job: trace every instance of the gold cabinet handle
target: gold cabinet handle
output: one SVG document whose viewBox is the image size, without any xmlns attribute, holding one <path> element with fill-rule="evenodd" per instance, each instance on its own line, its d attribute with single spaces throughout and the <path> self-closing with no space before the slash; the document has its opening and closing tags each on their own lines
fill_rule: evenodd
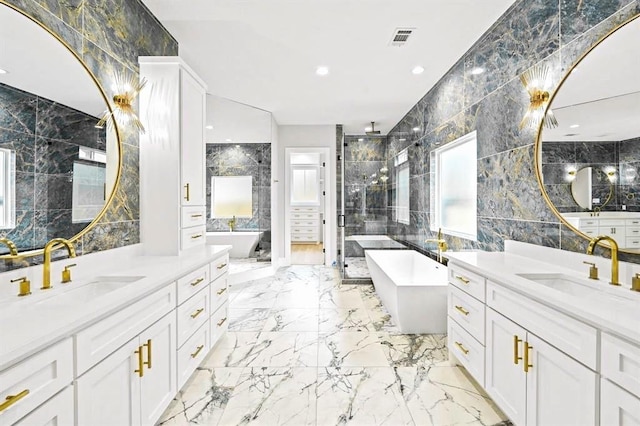
<svg viewBox="0 0 640 426">
<path fill-rule="evenodd" d="M 200 315 L 204 310 L 204 308 L 200 308 L 190 315 L 192 319 L 194 319 Z"/>
<path fill-rule="evenodd" d="M 531 367 L 533 369 L 533 365 L 529 363 L 529 350 L 534 348 L 528 344 L 525 340 L 524 345 L 524 358 L 523 362 L 524 366 L 524 372 L 527 373 Z"/>
<path fill-rule="evenodd" d="M 456 275 L 455 278 L 459 280 L 465 284 L 469 284 L 470 280 L 460 275 Z"/>
<path fill-rule="evenodd" d="M 222 326 L 227 319 L 226 317 L 224 318 L 217 323 L 217 324 L 219 327 Z"/>
<path fill-rule="evenodd" d="M 219 290 L 216 293 L 218 294 L 216 295 L 220 295 L 224 293 L 227 289 L 227 287 L 223 288 Z"/>
<path fill-rule="evenodd" d="M 190 201 L 190 185 L 188 182 L 185 186 L 186 192 L 185 200 L 188 201 Z"/>
<path fill-rule="evenodd" d="M 193 214 L 192 213 L 191 218 L 198 218 L 204 216 L 201 214 Z"/>
<path fill-rule="evenodd" d="M 461 342 L 457 342 L 457 340 L 455 343 L 464 354 L 467 355 L 469 352 L 469 350 L 464 347 Z"/>
<path fill-rule="evenodd" d="M 219 270 L 222 269 L 227 266 L 227 263 L 224 263 L 217 266 L 218 271 Z"/>
<path fill-rule="evenodd" d="M 193 358 L 196 358 L 200 352 L 204 347 L 204 345 L 201 345 L 197 347 L 195 352 L 191 354 L 192 359 Z"/>
<path fill-rule="evenodd" d="M 468 311 L 461 306 L 455 305 L 456 310 L 457 310 L 466 316 L 469 315 L 469 311 Z"/>
<path fill-rule="evenodd" d="M 141 346 L 148 348 L 147 349 L 147 361 L 143 363 L 150 369 L 152 368 L 152 340 L 148 338 L 147 343 L 146 343 Z"/>
<path fill-rule="evenodd" d="M 200 278 L 190 283 L 191 286 L 196 286 L 205 280 L 205 278 Z"/>
<path fill-rule="evenodd" d="M 198 234 L 191 236 L 191 239 L 197 239 L 202 237 L 202 234 Z"/>
<path fill-rule="evenodd" d="M 520 342 L 522 342 L 523 341 L 517 337 L 519 336 L 515 335 L 513 337 L 513 344 L 514 360 L 514 364 L 517 365 L 519 360 L 522 360 L 522 357 L 519 356 L 519 348 L 518 346 Z"/>
<path fill-rule="evenodd" d="M 0 412 L 1 412 L 13 405 L 26 396 L 30 393 L 29 389 L 26 389 L 22 391 L 15 395 L 10 395 L 6 396 L 5 401 L 1 403 L 0 404 Z"/>
<path fill-rule="evenodd" d="M 138 355 L 138 369 L 134 370 L 135 374 L 137 372 L 139 377 L 143 377 L 144 373 L 144 364 L 142 347 L 140 345 L 137 350 L 134 353 Z"/>
</svg>

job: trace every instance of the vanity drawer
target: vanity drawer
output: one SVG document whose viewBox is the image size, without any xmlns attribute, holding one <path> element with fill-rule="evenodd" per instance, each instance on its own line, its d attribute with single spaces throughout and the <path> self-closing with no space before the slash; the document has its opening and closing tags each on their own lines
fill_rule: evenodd
<svg viewBox="0 0 640 426">
<path fill-rule="evenodd" d="M 598 227 L 580 227 L 579 230 L 585 234 L 594 237 L 598 235 Z"/>
<path fill-rule="evenodd" d="M 78 377 L 126 343 L 135 337 L 148 327 L 175 308 L 176 304 L 176 291 L 174 282 L 131 305 L 79 332 L 75 336 L 76 362 L 76 377 Z"/>
<path fill-rule="evenodd" d="M 210 312 L 214 312 L 222 305 L 227 302 L 229 296 L 228 287 L 228 276 L 220 277 L 211 283 L 210 290 L 210 302 L 211 300 Z"/>
<path fill-rule="evenodd" d="M 209 324 L 203 324 L 185 343 L 178 351 L 177 356 L 177 371 L 178 373 L 177 388 L 181 389 L 193 372 L 204 359 L 209 351 L 210 346 L 209 337 Z"/>
<path fill-rule="evenodd" d="M 74 424 L 75 417 L 74 386 L 69 386 L 62 391 L 31 412 L 17 423 L 13 426 L 38 426 L 42 425 L 46 426 L 57 425 L 61 426 Z M 0 416 L 0 421 L 3 419 Z"/>
<path fill-rule="evenodd" d="M 627 237 L 626 241 L 626 245 L 625 248 L 640 248 L 640 237 L 630 237 L 632 238 Z"/>
<path fill-rule="evenodd" d="M 14 403 L 0 412 L 0 424 L 5 425 L 12 424 L 50 398 L 73 381 L 73 343 L 71 337 L 60 342 L 1 372 L 0 373 L 0 402 L 5 403 L 7 396 L 25 395 L 20 398 L 16 398 Z"/>
<path fill-rule="evenodd" d="M 617 426 L 636 425 L 640 424 L 640 399 L 632 395 L 604 378 L 600 379 L 600 425 L 605 426 Z"/>
<path fill-rule="evenodd" d="M 461 326 L 480 343 L 484 346 L 485 336 L 485 305 L 481 302 L 452 285 L 448 285 L 448 316 L 457 322 Z"/>
<path fill-rule="evenodd" d="M 181 208 L 181 227 L 185 228 L 202 225 L 205 225 L 206 221 L 206 206 L 187 206 Z"/>
<path fill-rule="evenodd" d="M 210 280 L 212 281 L 223 274 L 228 271 L 229 257 L 228 253 L 220 258 L 216 259 L 214 262 L 210 263 Z"/>
<path fill-rule="evenodd" d="M 224 303 L 218 310 L 214 312 L 210 319 L 210 347 L 213 347 L 216 343 L 224 334 L 228 328 L 228 315 L 227 317 L 228 309 L 228 305 Z"/>
<path fill-rule="evenodd" d="M 454 321 L 448 321 L 448 349 L 456 358 L 477 381 L 480 385 L 484 387 L 484 373 L 485 359 L 484 346 L 480 345 L 475 339 Z"/>
<path fill-rule="evenodd" d="M 291 239 L 292 242 L 317 242 L 317 235 L 300 235 L 292 234 Z"/>
<path fill-rule="evenodd" d="M 602 333 L 601 338 L 601 374 L 605 377 L 619 385 L 636 396 L 640 398 L 640 347 L 631 344 L 618 338 L 606 333 Z"/>
<path fill-rule="evenodd" d="M 301 235 L 303 235 L 316 234 L 318 231 L 317 227 L 309 227 L 295 226 L 293 227 L 292 228 L 292 234 Z"/>
<path fill-rule="evenodd" d="M 209 278 L 209 266 L 203 266 L 192 272 L 177 280 L 177 295 L 178 305 L 180 305 L 195 294 L 202 288 L 207 286 L 210 281 Z"/>
<path fill-rule="evenodd" d="M 584 228 L 593 227 L 597 228 L 599 225 L 599 219 L 579 219 L 578 225 L 581 230 L 584 226 Z"/>
<path fill-rule="evenodd" d="M 200 292 L 184 303 L 177 308 L 177 344 L 180 348 L 188 338 L 201 326 L 206 323 L 210 315 L 209 290 L 203 287 Z"/>
<path fill-rule="evenodd" d="M 187 228 L 181 230 L 181 246 L 182 250 L 186 250 L 193 247 L 204 245 L 206 240 L 206 227 L 203 225 L 199 226 Z"/>
<path fill-rule="evenodd" d="M 539 336 L 544 336 L 544 340 L 590 368 L 596 371 L 597 347 L 598 333 L 596 329 L 528 298 L 520 295 L 489 280 L 487 286 L 487 305 L 529 331 Z"/>
<path fill-rule="evenodd" d="M 307 227 L 318 227 L 318 221 L 317 219 L 311 220 L 313 219 L 308 219 L 304 220 L 294 220 L 291 222 L 293 227 L 298 227 L 302 226 Z"/>
<path fill-rule="evenodd" d="M 640 227 L 640 218 L 637 218 L 633 219 L 626 219 L 626 226 L 629 227 Z"/>
<path fill-rule="evenodd" d="M 600 219 L 599 222 L 599 227 L 602 228 L 620 227 L 624 227 L 626 224 L 624 219 Z"/>
<path fill-rule="evenodd" d="M 627 226 L 626 231 L 627 231 L 626 234 L 627 238 L 632 237 L 640 238 L 640 227 L 634 226 Z"/>
<path fill-rule="evenodd" d="M 299 220 L 318 219 L 318 214 L 316 213 L 300 213 L 294 212 L 290 215 L 292 216 L 292 220 Z"/>
<path fill-rule="evenodd" d="M 456 265 L 451 265 L 448 269 L 448 274 L 449 282 L 455 286 L 479 300 L 484 302 L 485 298 L 485 278 L 473 272 L 467 270 Z"/>
<path fill-rule="evenodd" d="M 291 209 L 292 213 L 309 212 L 317 212 L 319 208 L 315 207 L 292 207 Z"/>
</svg>

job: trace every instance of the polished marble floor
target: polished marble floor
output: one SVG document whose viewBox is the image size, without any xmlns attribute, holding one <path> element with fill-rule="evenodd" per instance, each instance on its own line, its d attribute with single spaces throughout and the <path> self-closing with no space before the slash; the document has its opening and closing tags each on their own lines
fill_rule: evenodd
<svg viewBox="0 0 640 426">
<path fill-rule="evenodd" d="M 369 285 L 341 285 L 335 269 L 316 266 L 293 266 L 279 269 L 274 276 L 230 289 L 230 330 L 211 352 L 164 414 L 162 425 L 329 425 L 492 425 L 504 422 L 504 417 L 485 394 L 475 387 L 459 367 L 449 366 L 445 335 L 401 335 Z"/>
</svg>

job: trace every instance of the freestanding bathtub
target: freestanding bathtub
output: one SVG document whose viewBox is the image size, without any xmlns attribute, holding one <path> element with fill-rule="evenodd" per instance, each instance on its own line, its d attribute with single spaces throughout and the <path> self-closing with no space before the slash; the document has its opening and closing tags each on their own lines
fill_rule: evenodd
<svg viewBox="0 0 640 426">
<path fill-rule="evenodd" d="M 240 231 L 226 232 L 223 231 L 219 232 L 206 232 L 206 244 L 211 245 L 231 245 L 232 247 L 229 253 L 231 258 L 249 258 L 256 248 L 260 238 L 263 232 L 259 231 Z"/>
<path fill-rule="evenodd" d="M 444 334 L 447 330 L 447 267 L 413 250 L 365 250 L 366 261 L 376 292 L 402 333 L 409 334 Z"/>
</svg>

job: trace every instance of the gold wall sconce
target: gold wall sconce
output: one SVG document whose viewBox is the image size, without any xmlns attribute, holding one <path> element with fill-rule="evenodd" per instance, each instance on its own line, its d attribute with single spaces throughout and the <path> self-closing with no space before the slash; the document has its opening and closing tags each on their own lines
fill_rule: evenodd
<svg viewBox="0 0 640 426">
<path fill-rule="evenodd" d="M 102 128 L 106 125 L 111 129 L 116 121 L 121 126 L 134 126 L 139 132 L 144 133 L 145 129 L 134 110 L 132 105 L 135 99 L 146 84 L 146 79 L 138 79 L 136 75 L 132 74 L 127 74 L 117 71 L 114 75 L 114 81 L 111 88 L 114 94 L 112 100 L 111 110 L 107 109 L 100 120 L 96 125 L 96 128 Z"/>
<path fill-rule="evenodd" d="M 551 86 L 550 71 L 546 65 L 537 65 L 524 72 L 520 77 L 520 79 L 530 96 L 530 104 L 527 111 L 520 124 L 520 129 L 527 128 L 536 129 L 542 121 L 545 128 L 553 128 L 559 125 L 552 111 L 548 106 L 550 98 L 549 90 Z"/>
</svg>

